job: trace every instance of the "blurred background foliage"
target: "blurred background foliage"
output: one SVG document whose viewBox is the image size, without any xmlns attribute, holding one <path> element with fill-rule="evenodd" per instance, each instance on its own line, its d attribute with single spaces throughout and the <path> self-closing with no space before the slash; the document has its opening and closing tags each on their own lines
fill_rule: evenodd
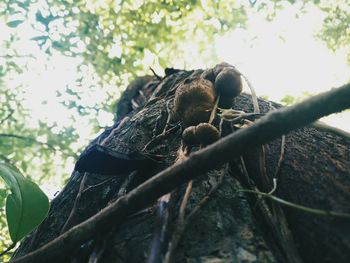
<svg viewBox="0 0 350 263">
<path fill-rule="evenodd" d="M 113 106 L 130 79 L 136 75 L 150 74 L 149 67 L 152 66 L 160 75 L 164 67 L 183 63 L 183 68 L 195 66 L 199 57 L 210 66 L 219 61 L 212 46 L 216 37 L 237 30 L 246 30 L 248 16 L 255 12 L 265 15 L 266 20 L 273 20 L 278 12 L 291 5 L 296 5 L 301 15 L 309 5 L 314 5 L 326 14 L 318 38 L 323 40 L 332 50 L 345 49 L 350 63 L 350 3 L 346 0 L 324 1 L 281 1 L 189 0 L 191 1 L 155 0 L 146 1 L 136 0 L 0 0 L 0 98 L 0 158 L 14 164 L 26 175 L 43 187 L 50 197 L 54 196 L 54 189 L 59 189 L 68 177 L 76 159 L 84 145 L 106 126 L 113 122 Z M 31 94 L 28 73 L 44 68 L 50 69 L 59 56 L 63 64 L 69 64 L 67 71 L 59 72 L 52 69 L 53 75 L 38 75 L 43 81 L 44 85 L 39 92 Z M 8 245 L 3 210 L 0 211 L 0 251 Z M 282 101 L 286 104 L 290 104 L 301 99 L 288 94 Z M 6 194 L 6 189 L 0 189 L 0 205 L 3 205 Z M 55 103 L 65 107 L 63 111 L 49 99 L 55 97 Z M 52 117 L 49 113 L 56 111 L 56 117 Z M 70 71 L 74 73 L 73 77 L 69 75 Z"/>
</svg>

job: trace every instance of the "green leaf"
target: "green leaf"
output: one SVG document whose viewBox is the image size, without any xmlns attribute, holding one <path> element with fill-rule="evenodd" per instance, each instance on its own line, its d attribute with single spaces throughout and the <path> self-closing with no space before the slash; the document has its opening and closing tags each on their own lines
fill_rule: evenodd
<svg viewBox="0 0 350 263">
<path fill-rule="evenodd" d="M 0 175 L 11 190 L 11 194 L 7 196 L 6 205 L 6 214 L 11 240 L 15 243 L 20 240 L 29 233 L 45 219 L 49 209 L 49 202 L 47 197 L 36 184 L 27 179 L 20 173 L 18 169 L 6 163 L 0 163 Z"/>
<path fill-rule="evenodd" d="M 30 40 L 39 41 L 46 41 L 48 38 L 48 36 L 42 35 L 43 36 L 38 36 L 30 38 Z"/>
<path fill-rule="evenodd" d="M 15 28 L 16 27 L 25 21 L 23 20 L 13 20 L 15 21 L 11 21 L 7 23 L 7 27 L 8 26 L 12 28 Z"/>
</svg>

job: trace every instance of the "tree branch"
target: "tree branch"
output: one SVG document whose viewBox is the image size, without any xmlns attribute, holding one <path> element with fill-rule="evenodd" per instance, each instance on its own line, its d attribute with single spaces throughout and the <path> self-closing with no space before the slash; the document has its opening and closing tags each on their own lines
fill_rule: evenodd
<svg viewBox="0 0 350 263">
<path fill-rule="evenodd" d="M 255 124 L 247 128 L 239 130 L 221 139 L 213 144 L 190 155 L 189 158 L 166 169 L 145 182 L 130 192 L 85 221 L 69 230 L 62 235 L 48 243 L 39 249 L 12 261 L 13 263 L 46 262 L 61 257 L 73 251 L 78 245 L 91 239 L 98 234 L 108 231 L 110 223 L 119 224 L 130 214 L 137 211 L 153 202 L 163 195 L 175 188 L 207 171 L 212 170 L 230 160 L 241 155 L 246 152 L 270 141 L 282 135 L 305 125 L 329 114 L 341 111 L 350 107 L 350 83 L 341 87 L 310 98 L 301 103 L 289 107 L 274 111 L 258 120 Z"/>
<path fill-rule="evenodd" d="M 0 133 L 0 137 L 8 137 L 17 139 L 24 140 L 36 143 L 36 144 L 40 144 L 41 145 L 46 146 L 51 149 L 55 151 L 56 151 L 56 149 L 55 147 L 48 143 L 41 142 L 33 138 L 19 135 L 11 134 Z"/>
<path fill-rule="evenodd" d="M 15 110 L 11 109 L 10 110 L 9 114 L 4 117 L 0 122 L 0 126 L 1 125 L 13 115 L 14 111 Z"/>
</svg>

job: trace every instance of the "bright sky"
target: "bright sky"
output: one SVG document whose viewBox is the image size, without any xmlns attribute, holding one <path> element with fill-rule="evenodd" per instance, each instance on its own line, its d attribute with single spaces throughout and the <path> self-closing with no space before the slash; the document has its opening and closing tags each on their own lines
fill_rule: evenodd
<svg viewBox="0 0 350 263">
<path fill-rule="evenodd" d="M 259 13 L 253 12 L 249 15 L 248 30 L 238 30 L 216 38 L 215 44 L 208 48 L 216 54 L 220 61 L 225 61 L 234 65 L 250 79 L 258 95 L 268 96 L 270 100 L 280 101 L 285 95 L 302 96 L 305 92 L 315 94 L 343 84 L 350 80 L 349 67 L 345 62 L 346 54 L 340 50 L 334 53 L 328 49 L 325 44 L 314 37 L 320 28 L 323 16 L 321 12 L 315 8 L 308 8 L 307 12 L 296 19 L 297 7 L 290 6 L 279 13 L 275 20 L 269 22 Z M 59 54 L 54 54 L 48 61 L 33 41 L 28 40 L 34 35 L 33 29 L 22 26 L 17 27 L 21 33 L 21 40 L 16 44 L 18 50 L 24 49 L 38 58 L 29 61 L 29 71 L 20 76 L 16 76 L 8 82 L 11 86 L 21 83 L 26 86 L 26 106 L 31 109 L 33 118 L 32 126 L 38 119 L 48 122 L 56 122 L 59 127 L 74 125 L 81 136 L 76 145 L 84 145 L 95 136 L 88 127 L 91 116 L 81 117 L 73 110 L 69 110 L 59 102 L 70 98 L 64 92 L 67 86 L 73 88 L 77 91 L 86 91 L 80 103 L 84 106 L 92 106 L 96 102 L 102 102 L 107 99 L 108 94 L 114 93 L 119 96 L 118 87 L 110 86 L 101 89 L 94 78 L 87 78 L 85 82 L 86 86 L 76 86 L 75 81 L 78 75 L 76 67 L 81 61 L 76 58 L 69 58 Z M 185 62 L 182 57 L 176 59 L 175 67 L 200 68 L 214 66 L 214 62 L 209 64 L 205 57 Z M 346 130 L 350 131 L 350 112 L 327 117 L 328 123 Z M 112 125 L 113 120 L 113 114 L 102 111 L 96 117 L 100 126 Z M 9 29 L 0 22 L 0 43 L 9 36 Z M 87 76 L 93 75 L 91 68 L 85 68 L 83 74 Z M 188 51 L 193 53 L 195 47 L 187 46 Z M 57 91 L 63 92 L 63 97 L 57 97 Z M 72 170 L 73 160 L 67 169 Z M 146 64 L 153 59 L 150 57 Z M 67 119 L 68 115 L 73 117 Z M 91 84 L 92 88 L 88 88 Z"/>
<path fill-rule="evenodd" d="M 306 93 L 315 94 L 337 87 L 350 81 L 349 67 L 346 62 L 346 55 L 343 50 L 339 50 L 335 53 L 328 49 L 325 43 L 315 37 L 321 26 L 324 15 L 320 10 L 314 7 L 308 7 L 307 13 L 303 14 L 297 19 L 298 8 L 293 5 L 279 13 L 275 20 L 268 23 L 260 13 L 249 16 L 248 30 L 240 30 L 226 35 L 217 39 L 216 48 L 219 58 L 237 66 L 240 71 L 246 74 L 252 83 L 258 95 L 267 95 L 271 100 L 280 101 L 285 95 L 302 96 Z M 329 124 L 350 131 L 350 112 L 339 114 L 322 119 Z"/>
</svg>

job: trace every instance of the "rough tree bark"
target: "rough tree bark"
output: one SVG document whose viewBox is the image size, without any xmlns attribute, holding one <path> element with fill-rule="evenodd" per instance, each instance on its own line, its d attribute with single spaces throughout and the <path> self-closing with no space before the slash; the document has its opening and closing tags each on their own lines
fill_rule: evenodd
<svg viewBox="0 0 350 263">
<path fill-rule="evenodd" d="M 328 216 L 320 216 L 283 206 L 238 190 L 254 186 L 263 191 L 269 190 L 262 180 L 265 168 L 271 184 L 281 153 L 281 138 L 265 145 L 263 156 L 260 149 L 249 149 L 249 153 L 244 156 L 245 167 L 239 158 L 233 159 L 225 165 L 198 177 L 193 183 L 193 188 L 185 212 L 189 214 L 206 195 L 209 199 L 196 216 L 192 217 L 175 252 L 174 262 L 350 262 L 350 220 Z M 196 79 L 200 77 L 202 70 L 188 71 L 166 69 L 166 76 L 161 79 L 149 76 L 139 78 L 130 84 L 118 103 L 115 124 L 90 143 L 79 159 L 68 183 L 52 202 L 48 217 L 32 234 L 25 239 L 15 253 L 13 259 L 23 256 L 52 240 L 68 229 L 95 214 L 110 203 L 152 176 L 175 162 L 181 145 L 182 125 L 173 118 L 168 118 L 172 113 L 175 90 L 188 78 Z M 309 207 L 346 213 L 350 213 L 350 140 L 328 131 L 319 130 L 312 127 L 305 127 L 286 135 L 283 161 L 278 174 L 278 183 L 275 195 L 292 202 Z M 179 207 L 186 188 L 186 184 L 179 189 L 174 190 L 168 206 L 168 221 L 164 239 L 159 238 L 165 215 L 159 217 L 159 203 L 150 203 L 148 208 L 128 216 L 125 223 L 108 226 L 110 231 L 96 236 L 88 242 L 76 247 L 75 252 L 58 258 L 56 262 L 161 262 L 167 251 L 178 221 Z M 254 112 L 251 95 L 243 94 L 234 99 L 233 109 Z M 280 105 L 259 99 L 260 108 L 263 114 L 281 106 Z M 223 121 L 222 136 L 234 132 L 229 122 Z M 159 240 L 160 255 L 153 256 Z M 219 187 L 209 197 L 208 194 L 214 186 Z M 219 127 L 219 118 L 215 118 L 214 124 Z M 261 156 L 265 157 L 266 165 L 262 165 Z"/>
</svg>

